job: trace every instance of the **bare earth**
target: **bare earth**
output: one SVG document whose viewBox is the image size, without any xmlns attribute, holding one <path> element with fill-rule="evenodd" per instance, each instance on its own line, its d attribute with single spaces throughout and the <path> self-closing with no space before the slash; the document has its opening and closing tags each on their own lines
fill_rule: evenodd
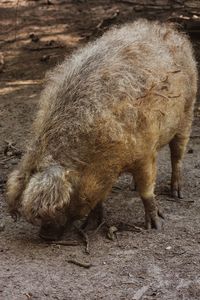
<svg viewBox="0 0 200 300">
<path fill-rule="evenodd" d="M 34 227 L 22 220 L 14 223 L 7 212 L 4 194 L 5 181 L 8 174 L 19 161 L 19 153 L 12 148 L 7 149 L 8 142 L 12 142 L 19 151 L 24 152 L 30 130 L 30 125 L 34 117 L 45 72 L 59 62 L 74 49 L 101 34 L 111 25 L 134 19 L 139 16 L 164 19 L 177 14 L 172 7 L 161 9 L 151 6 L 147 11 L 142 5 L 134 10 L 131 1 L 62 1 L 54 0 L 22 1 L 0 0 L 0 7 L 0 124 L 0 300 L 47 299 L 72 300 L 79 299 L 148 300 L 152 299 L 173 300 L 177 299 L 186 300 L 200 299 L 200 154 L 200 106 L 198 101 L 195 111 L 195 119 L 184 167 L 184 200 L 173 200 L 169 195 L 170 163 L 168 148 L 163 149 L 159 159 L 159 171 L 156 191 L 158 200 L 166 216 L 165 226 L 162 232 L 143 230 L 144 211 L 137 193 L 129 190 L 130 175 L 124 175 L 115 186 L 105 206 L 105 224 L 97 233 L 89 230 L 90 246 L 90 255 L 86 254 L 84 242 L 77 232 L 66 233 L 63 240 L 79 241 L 77 246 L 49 245 L 38 238 L 38 228 Z M 197 56 L 200 61 L 200 38 L 197 31 L 191 34 Z M 113 225 L 118 228 L 114 241 L 107 239 L 108 226 Z M 92 264 L 88 269 L 69 263 L 69 258 Z M 189 19 L 195 13 L 195 22 L 199 20 L 200 10 L 197 6 L 192 13 L 185 12 Z M 152 3 L 157 1 L 137 1 L 141 3 Z M 175 1 L 180 3 L 185 1 Z"/>
</svg>

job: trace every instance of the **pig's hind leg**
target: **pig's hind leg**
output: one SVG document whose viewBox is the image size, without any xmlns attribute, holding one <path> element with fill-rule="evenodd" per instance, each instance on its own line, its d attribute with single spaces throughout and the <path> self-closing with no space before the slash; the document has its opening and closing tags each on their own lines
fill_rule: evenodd
<svg viewBox="0 0 200 300">
<path fill-rule="evenodd" d="M 182 189 L 182 162 L 186 148 L 189 138 L 189 133 L 188 133 L 183 136 L 182 134 L 180 135 L 178 134 L 173 138 L 169 144 L 170 147 L 171 157 L 172 174 L 171 177 L 171 193 L 173 197 L 183 198 Z"/>
<path fill-rule="evenodd" d="M 134 172 L 134 177 L 136 181 L 137 188 L 142 199 L 145 211 L 145 224 L 147 229 L 155 228 L 156 229 L 161 229 L 163 224 L 163 219 L 164 219 L 163 215 L 159 209 L 157 205 L 154 193 L 154 189 L 156 177 L 156 156 L 157 155 L 153 154 L 152 155 L 145 158 L 142 162 L 138 163 Z"/>
</svg>

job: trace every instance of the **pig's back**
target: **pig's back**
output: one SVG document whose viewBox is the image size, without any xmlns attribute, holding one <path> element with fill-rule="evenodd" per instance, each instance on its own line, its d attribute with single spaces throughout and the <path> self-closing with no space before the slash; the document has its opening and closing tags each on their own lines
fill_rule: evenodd
<svg viewBox="0 0 200 300">
<path fill-rule="evenodd" d="M 126 121 L 129 127 L 132 121 L 134 127 L 139 110 L 144 108 L 155 109 L 159 100 L 159 110 L 171 110 L 178 100 L 183 107 L 185 101 L 191 101 L 191 96 L 196 88 L 196 68 L 191 49 L 190 43 L 184 35 L 176 32 L 171 26 L 161 25 L 155 22 L 141 20 L 117 29 L 110 30 L 99 39 L 74 53 L 72 57 L 55 69 L 50 76 L 50 81 L 45 90 L 42 97 L 40 115 L 47 120 L 44 124 L 51 123 L 55 122 L 56 126 L 62 128 L 62 132 L 67 132 L 67 135 L 79 136 L 79 132 L 90 133 L 99 123 L 114 129 L 111 137 L 120 135 L 126 127 Z M 148 97 L 148 93 L 161 94 L 154 97 Z M 162 90 L 163 86 L 168 86 L 168 91 Z M 181 98 L 177 97 L 181 86 Z M 172 97 L 168 99 L 168 92 Z M 167 100 L 171 103 L 166 105 Z"/>
</svg>

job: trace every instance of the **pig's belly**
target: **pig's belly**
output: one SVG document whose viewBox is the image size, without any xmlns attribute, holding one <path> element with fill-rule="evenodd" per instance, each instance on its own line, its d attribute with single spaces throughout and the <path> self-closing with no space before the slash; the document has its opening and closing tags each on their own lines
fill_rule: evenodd
<svg viewBox="0 0 200 300">
<path fill-rule="evenodd" d="M 174 116 L 174 119 L 170 118 L 166 120 L 162 120 L 164 121 L 159 125 L 158 144 L 158 148 L 160 148 L 164 146 L 170 142 L 173 138 L 180 130 L 180 116 L 178 115 L 176 116 Z"/>
</svg>

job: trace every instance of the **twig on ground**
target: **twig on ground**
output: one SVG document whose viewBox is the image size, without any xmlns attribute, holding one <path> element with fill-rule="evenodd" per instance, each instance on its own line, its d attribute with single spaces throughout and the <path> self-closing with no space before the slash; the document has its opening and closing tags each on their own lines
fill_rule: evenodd
<svg viewBox="0 0 200 300">
<path fill-rule="evenodd" d="M 112 15 L 106 18 L 101 21 L 100 22 L 96 27 L 97 29 L 101 29 L 107 27 L 112 24 L 115 19 L 116 19 L 119 14 L 120 11 L 118 10 L 116 10 Z"/>
<path fill-rule="evenodd" d="M 76 241 L 70 240 L 72 241 L 68 240 L 63 241 L 65 240 L 61 241 L 54 241 L 47 244 L 55 245 L 70 246 L 76 246 L 80 244 Z"/>
<path fill-rule="evenodd" d="M 50 49 L 64 48 L 64 45 L 62 44 L 54 44 L 48 43 L 50 44 L 47 44 L 39 46 L 40 45 L 35 46 L 31 45 L 33 46 L 25 46 L 24 49 L 30 51 L 39 51 L 49 49 Z"/>
<path fill-rule="evenodd" d="M 121 231 L 130 231 L 130 229 L 134 230 L 133 229 L 138 232 L 144 232 L 144 229 L 135 225 L 131 224 L 129 224 L 121 222 L 118 226 L 118 230 Z"/>
<path fill-rule="evenodd" d="M 91 263 L 83 262 L 73 259 L 69 259 L 67 260 L 69 264 L 70 263 L 71 263 L 81 267 L 87 268 L 87 269 L 91 267 L 93 265 Z"/>
<path fill-rule="evenodd" d="M 1 164 L 3 164 L 8 161 L 14 158 L 11 156 L 10 157 L 6 157 L 6 158 L 1 160 L 0 163 Z"/>
<path fill-rule="evenodd" d="M 181 251 L 183 252 L 172 252 L 173 255 L 182 255 L 186 253 L 186 251 Z"/>
<path fill-rule="evenodd" d="M 142 299 L 143 295 L 146 293 L 149 288 L 149 286 L 144 286 L 138 290 L 135 294 L 132 299 L 134 300 L 138 300 Z"/>
<path fill-rule="evenodd" d="M 95 230 L 92 235 L 93 235 L 93 236 L 97 234 L 100 229 L 105 223 L 105 221 L 101 222 Z"/>
</svg>

